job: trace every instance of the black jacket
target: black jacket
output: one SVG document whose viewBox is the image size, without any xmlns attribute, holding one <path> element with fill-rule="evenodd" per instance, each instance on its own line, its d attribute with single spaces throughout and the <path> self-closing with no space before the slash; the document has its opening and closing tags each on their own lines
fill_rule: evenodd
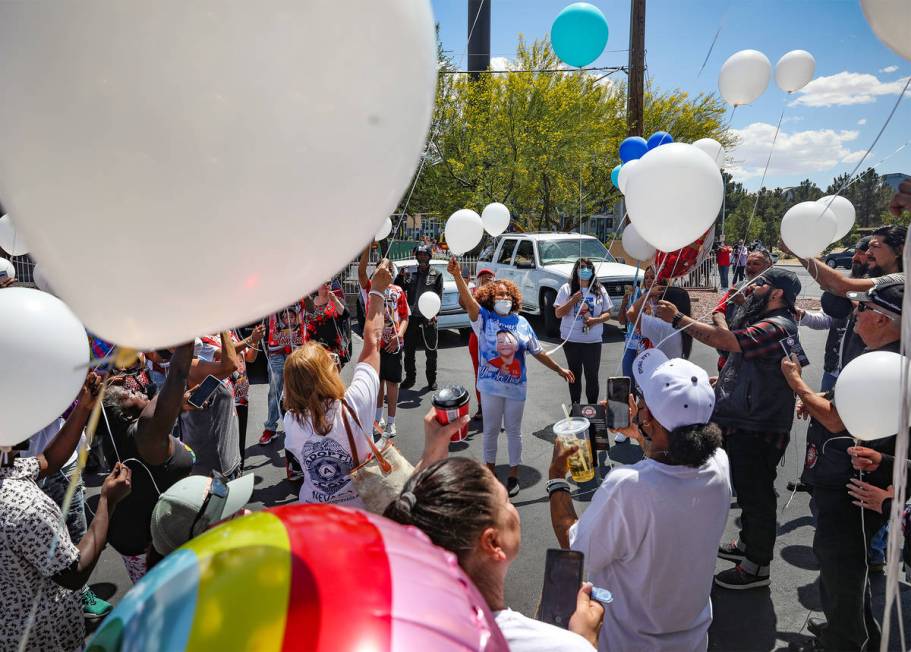
<svg viewBox="0 0 911 652">
<path fill-rule="evenodd" d="M 427 291 L 435 292 L 442 300 L 443 288 L 443 274 L 437 267 L 430 265 L 426 273 L 422 273 L 418 267 L 414 272 L 404 270 L 397 275 L 394 283 L 403 289 L 406 294 L 407 300 L 412 312 L 412 319 L 427 321 L 418 309 L 418 302 L 421 294 Z"/>
</svg>

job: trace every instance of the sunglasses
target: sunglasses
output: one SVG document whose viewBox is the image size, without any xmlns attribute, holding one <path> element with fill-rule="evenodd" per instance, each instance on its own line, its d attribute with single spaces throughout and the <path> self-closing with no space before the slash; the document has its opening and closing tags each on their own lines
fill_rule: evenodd
<svg viewBox="0 0 911 652">
<path fill-rule="evenodd" d="M 211 482 L 208 487 L 206 497 L 191 526 L 188 540 L 193 538 L 221 519 L 229 492 L 225 477 L 217 471 L 213 471 Z"/>
<path fill-rule="evenodd" d="M 857 313 L 868 311 L 874 312 L 879 314 L 885 316 L 891 320 L 895 320 L 896 317 L 887 313 L 881 311 L 863 302 L 857 304 Z"/>
<path fill-rule="evenodd" d="M 757 278 L 759 279 L 754 280 L 752 284 L 756 287 L 760 287 L 769 286 L 770 284 L 766 279 L 762 278 Z"/>
</svg>

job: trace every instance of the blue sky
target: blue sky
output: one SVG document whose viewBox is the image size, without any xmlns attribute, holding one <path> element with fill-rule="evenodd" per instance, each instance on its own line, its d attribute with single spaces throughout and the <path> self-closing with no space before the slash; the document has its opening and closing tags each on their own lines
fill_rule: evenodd
<svg viewBox="0 0 911 652">
<path fill-rule="evenodd" d="M 730 171 L 751 190 L 758 187 L 780 113 L 788 103 L 765 185 L 787 187 L 809 178 L 825 188 L 837 174 L 851 171 L 881 128 L 911 70 L 911 65 L 878 41 L 865 20 L 857 0 L 647 0 L 646 37 L 648 76 L 661 89 L 679 88 L 692 93 L 717 91 L 717 75 L 726 58 L 740 49 L 756 49 L 765 53 L 773 64 L 786 52 L 795 49 L 809 50 L 816 59 L 816 75 L 805 91 L 789 97 L 772 82 L 755 104 L 738 108 L 731 124 L 743 142 L 731 153 Z M 488 0 L 492 2 L 491 56 L 511 59 L 520 33 L 529 41 L 547 36 L 553 20 L 568 0 Z M 463 70 L 466 62 L 467 0 L 431 0 L 443 44 Z M 608 20 L 610 35 L 604 54 L 592 65 L 626 65 L 629 36 L 629 0 L 588 0 L 600 8 Z M 878 163 L 911 138 L 911 90 L 862 168 Z M 911 172 L 911 144 L 877 167 L 878 173 Z M 697 75 L 719 25 L 722 29 L 703 73 Z"/>
</svg>

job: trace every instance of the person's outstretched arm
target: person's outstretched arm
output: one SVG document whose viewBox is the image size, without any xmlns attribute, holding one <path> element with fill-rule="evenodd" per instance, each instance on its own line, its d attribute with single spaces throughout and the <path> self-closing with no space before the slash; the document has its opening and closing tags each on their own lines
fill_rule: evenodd
<svg viewBox="0 0 911 652">
<path fill-rule="evenodd" d="M 361 254 L 358 265 L 358 279 L 360 287 L 365 290 L 370 286 L 370 280 L 367 274 L 367 267 L 371 246 L 372 245 L 368 245 Z"/>
<path fill-rule="evenodd" d="M 187 343 L 176 348 L 172 356 L 168 374 L 160 391 L 145 408 L 140 416 L 135 437 L 138 450 L 144 461 L 153 464 L 163 464 L 170 456 L 170 434 L 181 411 L 193 356 L 193 343 Z"/>
<path fill-rule="evenodd" d="M 477 321 L 480 311 L 480 306 L 468 286 L 462 275 L 460 266 L 456 258 L 453 255 L 450 259 L 447 269 L 454 278 L 459 292 L 460 301 L 465 309 L 470 321 L 473 322 Z"/>
<path fill-rule="evenodd" d="M 78 445 L 83 431 L 95 406 L 102 384 L 99 376 L 92 372 L 89 372 L 78 397 L 76 406 L 57 435 L 37 457 L 40 469 L 39 478 L 52 475 L 61 469 L 70 458 Z"/>
<path fill-rule="evenodd" d="M 370 364 L 379 374 L 380 360 L 380 352 L 384 322 L 384 291 L 390 285 L 392 278 L 389 269 L 389 261 L 384 259 L 377 268 L 373 276 L 370 292 L 367 294 L 365 323 L 363 331 L 363 346 L 358 361 Z"/>
</svg>

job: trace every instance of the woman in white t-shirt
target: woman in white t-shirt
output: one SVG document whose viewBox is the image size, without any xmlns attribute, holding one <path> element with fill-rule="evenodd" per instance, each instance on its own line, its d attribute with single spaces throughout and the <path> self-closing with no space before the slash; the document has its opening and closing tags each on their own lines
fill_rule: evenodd
<svg viewBox="0 0 911 652">
<path fill-rule="evenodd" d="M 351 383 L 346 390 L 340 375 L 337 360 L 320 344 L 312 341 L 297 349 L 288 358 L 284 367 L 284 400 L 287 411 L 284 417 L 285 447 L 300 464 L 303 472 L 303 482 L 299 495 L 300 501 L 307 503 L 331 503 L 363 508 L 363 504 L 348 476 L 355 464 L 341 412 L 346 409 L 359 460 L 366 460 L 370 451 L 366 437 L 372 437 L 372 423 L 379 387 L 380 342 L 383 328 L 384 302 L 383 292 L 392 279 L 386 260 L 377 269 L 372 280 L 372 288 L 367 296 L 367 315 L 365 319 L 363 346 Z"/>
<path fill-rule="evenodd" d="M 561 319 L 560 334 L 565 343 L 564 349 L 569 369 L 573 372 L 575 379 L 569 386 L 571 403 L 581 403 L 582 375 L 584 370 L 587 403 L 596 404 L 599 397 L 599 373 L 602 343 L 603 323 L 609 320 L 612 304 L 610 297 L 597 278 L 594 264 L 587 258 L 578 258 L 572 270 L 570 281 L 562 286 L 557 295 L 554 306 L 556 317 Z"/>
<path fill-rule="evenodd" d="M 433 543 L 455 554 L 461 567 L 473 581 L 494 613 L 498 625 L 513 652 L 592 652 L 597 640 L 605 610 L 600 604 L 590 599 L 591 585 L 580 586 L 576 610 L 569 622 L 568 631 L 527 617 L 508 608 L 504 596 L 505 579 L 510 565 L 518 554 L 521 541 L 521 527 L 519 513 L 509 499 L 506 489 L 485 466 L 470 458 L 452 457 L 432 464 L 413 475 L 398 498 L 386 509 L 384 516 L 399 523 L 416 527 L 424 532 Z"/>
</svg>

